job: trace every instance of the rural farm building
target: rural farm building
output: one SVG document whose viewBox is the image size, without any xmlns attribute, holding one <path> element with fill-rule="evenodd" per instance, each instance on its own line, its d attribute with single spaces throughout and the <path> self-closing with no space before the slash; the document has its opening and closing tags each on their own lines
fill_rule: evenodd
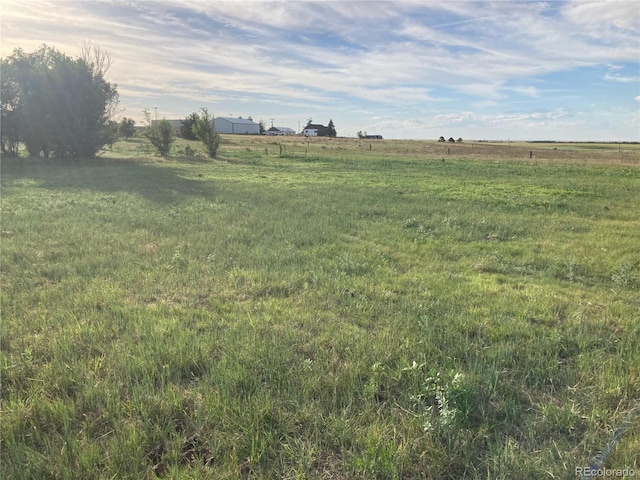
<svg viewBox="0 0 640 480">
<path fill-rule="evenodd" d="M 310 137 L 321 136 L 328 136 L 329 132 L 328 127 L 318 124 L 310 124 L 303 130 L 303 134 Z"/>
<path fill-rule="evenodd" d="M 226 117 L 218 117 L 214 119 L 214 128 L 217 133 L 228 134 L 260 134 L 260 128 L 259 124 L 250 119 L 244 119 L 240 117 L 236 118 Z"/>
<path fill-rule="evenodd" d="M 292 129 L 288 127 L 275 127 L 271 127 L 263 133 L 266 135 L 276 136 L 288 136 L 295 135 L 295 131 Z"/>
<path fill-rule="evenodd" d="M 181 128 L 182 124 L 182 120 L 168 120 L 169 122 L 173 127 L 177 135 L 178 133 L 179 135 Z M 152 128 L 156 128 L 157 121 L 152 119 L 151 124 Z"/>
</svg>

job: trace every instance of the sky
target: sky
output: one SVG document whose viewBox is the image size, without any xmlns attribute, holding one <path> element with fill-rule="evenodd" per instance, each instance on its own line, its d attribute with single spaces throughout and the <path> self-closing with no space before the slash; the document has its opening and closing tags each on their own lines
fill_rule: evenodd
<svg viewBox="0 0 640 480">
<path fill-rule="evenodd" d="M 119 117 L 131 117 L 141 124 L 144 108 L 160 118 L 181 119 L 205 107 L 216 116 L 240 116 L 299 131 L 309 120 L 326 125 L 332 119 L 339 136 L 356 136 L 358 131 L 400 139 L 435 139 L 439 136 L 483 140 L 640 141 L 640 2 L 634 0 L 568 1 L 334 1 L 151 0 L 125 1 L 77 0 L 2 0 L 0 4 L 0 42 L 2 59 L 19 47 L 30 53 L 44 44 L 77 58 L 84 43 L 90 42 L 112 53 L 109 81 L 117 84 L 120 100 Z"/>
</svg>

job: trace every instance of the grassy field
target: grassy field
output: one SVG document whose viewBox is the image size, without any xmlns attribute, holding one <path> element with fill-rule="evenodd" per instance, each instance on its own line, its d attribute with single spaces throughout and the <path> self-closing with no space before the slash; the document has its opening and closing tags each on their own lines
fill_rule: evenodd
<svg viewBox="0 0 640 480">
<path fill-rule="evenodd" d="M 560 146 L 452 144 L 432 142 L 224 137 L 220 159 L 185 158 L 183 142 L 169 160 L 156 157 L 142 138 L 119 142 L 99 160 L 70 162 L 23 159 L 2 161 L 1 423 L 0 477 L 43 479 L 171 478 L 216 479 L 473 479 L 576 478 L 574 468 L 590 465 L 611 443 L 618 428 L 629 426 L 601 466 L 640 471 L 640 415 L 632 416 L 640 397 L 640 151 L 637 145 L 597 149 Z"/>
</svg>

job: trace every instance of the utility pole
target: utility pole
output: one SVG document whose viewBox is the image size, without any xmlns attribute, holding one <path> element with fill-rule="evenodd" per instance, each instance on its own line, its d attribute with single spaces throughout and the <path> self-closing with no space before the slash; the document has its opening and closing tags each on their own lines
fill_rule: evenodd
<svg viewBox="0 0 640 480">
<path fill-rule="evenodd" d="M 275 126 L 273 124 L 274 119 L 273 118 L 269 119 L 271 120 L 271 127 Z"/>
</svg>

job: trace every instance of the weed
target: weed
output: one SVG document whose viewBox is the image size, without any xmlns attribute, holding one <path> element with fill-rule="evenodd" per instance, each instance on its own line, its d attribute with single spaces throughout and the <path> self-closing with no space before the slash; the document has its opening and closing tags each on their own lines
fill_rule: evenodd
<svg viewBox="0 0 640 480">
<path fill-rule="evenodd" d="M 623 259 L 615 269 L 610 279 L 618 286 L 623 287 L 629 287 L 637 284 L 640 277 L 640 261 L 634 262 L 628 259 Z"/>
<path fill-rule="evenodd" d="M 474 401 L 473 392 L 466 383 L 464 374 L 452 371 L 445 373 L 429 371 L 419 382 L 419 393 L 412 393 L 409 398 L 413 403 L 413 408 L 418 411 L 423 421 L 423 429 L 428 432 L 441 431 L 452 433 L 460 427 L 466 424 L 469 418 Z M 412 366 L 404 370 L 417 371 L 423 370 L 414 362 Z"/>
</svg>

